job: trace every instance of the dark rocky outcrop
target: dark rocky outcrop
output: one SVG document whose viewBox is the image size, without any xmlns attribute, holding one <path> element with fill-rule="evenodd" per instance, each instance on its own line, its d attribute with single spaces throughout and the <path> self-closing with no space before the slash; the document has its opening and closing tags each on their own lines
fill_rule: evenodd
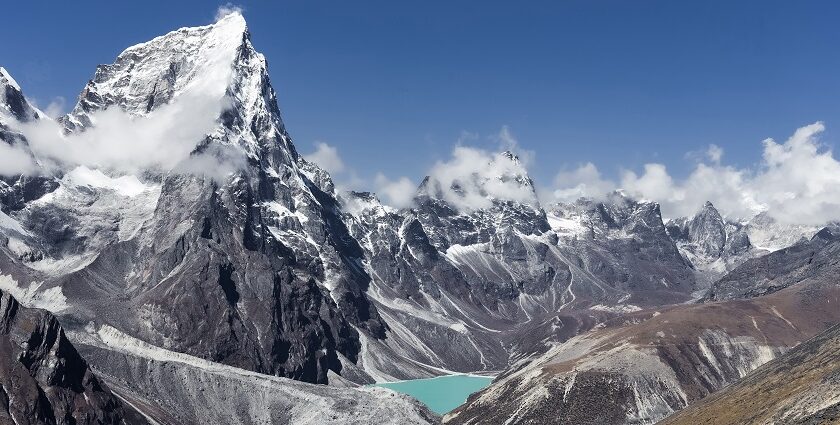
<svg viewBox="0 0 840 425">
<path fill-rule="evenodd" d="M 65 424 L 69 425 L 98 424 L 146 424 L 145 420 L 131 408 L 124 405 L 99 379 L 69 341 L 55 317 L 45 311 L 25 308 L 6 292 L 0 291 L 0 422 L 20 424 Z"/>
</svg>

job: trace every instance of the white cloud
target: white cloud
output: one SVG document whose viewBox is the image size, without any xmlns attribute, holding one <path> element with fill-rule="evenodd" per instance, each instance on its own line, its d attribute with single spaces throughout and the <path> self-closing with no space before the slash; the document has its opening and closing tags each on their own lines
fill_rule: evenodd
<svg viewBox="0 0 840 425">
<path fill-rule="evenodd" d="M 459 209 L 471 210 L 489 207 L 492 203 L 491 199 L 508 200 L 533 204 L 537 202 L 533 187 L 527 177 L 527 170 L 520 161 L 507 156 L 500 152 L 491 152 L 477 148 L 456 145 L 449 160 L 437 162 L 428 173 L 429 181 L 426 188 L 429 195 L 445 200 Z"/>
<path fill-rule="evenodd" d="M 215 17 L 215 21 L 217 22 L 227 16 L 231 14 L 241 14 L 243 10 L 241 6 L 230 3 L 226 3 L 226 4 L 219 6 L 216 12 Z"/>
<path fill-rule="evenodd" d="M 596 166 L 592 163 L 588 162 L 571 171 L 562 171 L 558 172 L 554 179 L 554 185 L 557 189 L 553 191 L 553 196 L 558 200 L 565 202 L 572 202 L 582 197 L 593 198 L 597 199 L 616 189 L 615 183 L 602 177 Z"/>
<path fill-rule="evenodd" d="M 512 152 L 517 156 L 525 168 L 532 166 L 534 164 L 535 156 L 535 152 L 531 150 L 527 150 L 521 147 L 517 139 L 507 125 L 503 125 L 498 134 L 493 138 L 499 142 L 499 150 Z"/>
<path fill-rule="evenodd" d="M 313 153 L 303 155 L 306 160 L 314 163 L 331 174 L 338 174 L 345 171 L 345 165 L 336 148 L 326 143 L 320 142 L 316 142 L 316 149 Z"/>
<path fill-rule="evenodd" d="M 24 174 L 27 175 L 37 173 L 37 166 L 30 154 L 25 151 L 16 145 L 12 146 L 0 140 L 0 176 L 12 176 Z"/>
<path fill-rule="evenodd" d="M 162 106 L 143 116 L 133 116 L 116 107 L 92 113 L 90 117 L 94 125 L 84 131 L 64 134 L 62 125 L 52 120 L 41 120 L 29 123 L 19 124 L 18 130 L 26 136 L 31 150 L 48 171 L 52 169 L 71 169 L 79 165 L 134 174 L 149 169 L 171 170 L 181 162 L 187 160 L 200 142 L 207 136 L 218 130 L 218 118 L 227 102 L 223 98 L 194 92 L 181 94 L 174 102 Z"/>
<path fill-rule="evenodd" d="M 707 158 L 712 162 L 716 164 L 720 164 L 724 153 L 724 149 L 714 144 L 710 144 L 706 152 Z"/>
<path fill-rule="evenodd" d="M 65 134 L 63 125 L 48 118 L 27 123 L 10 120 L 11 129 L 24 135 L 29 149 L 40 165 L 40 172 L 49 174 L 68 171 L 80 166 L 101 170 L 114 174 L 136 174 L 149 169 L 163 171 L 174 170 L 202 174 L 212 178 L 223 177 L 221 173 L 240 168 L 244 163 L 241 152 L 235 152 L 233 147 L 219 147 L 215 141 L 201 148 L 204 139 L 218 140 L 224 138 L 224 130 L 218 120 L 222 112 L 231 102 L 224 94 L 231 77 L 230 67 L 208 67 L 203 76 L 170 103 L 163 105 L 144 115 L 132 115 L 115 106 L 104 110 L 92 112 L 88 115 L 93 125 L 83 130 Z M 6 159 L 0 162 L 0 174 L 19 174 L 21 170 L 14 167 L 9 155 L 2 155 Z"/>
<path fill-rule="evenodd" d="M 384 197 L 384 203 L 397 208 L 401 208 L 410 206 L 412 202 L 417 189 L 417 184 L 407 177 L 401 177 L 396 180 L 391 180 L 380 172 L 375 176 L 374 183 L 376 192 L 380 197 Z"/>
<path fill-rule="evenodd" d="M 66 99 L 61 96 L 56 96 L 49 102 L 45 108 L 40 107 L 41 102 L 35 99 L 28 99 L 33 106 L 39 109 L 50 118 L 54 119 L 58 118 L 66 113 Z"/>
<path fill-rule="evenodd" d="M 642 173 L 623 171 L 619 182 L 604 180 L 594 165 L 587 164 L 569 173 L 561 173 L 556 180 L 554 195 L 556 199 L 566 201 L 574 195 L 592 196 L 605 189 L 620 187 L 630 195 L 659 202 L 665 215 L 672 217 L 693 214 L 707 200 L 711 201 L 725 214 L 735 218 L 750 218 L 763 210 L 781 222 L 801 224 L 823 224 L 829 221 L 840 220 L 840 161 L 834 158 L 832 152 L 821 145 L 818 138 L 825 128 L 821 121 L 798 129 L 784 144 L 768 139 L 763 142 L 763 162 L 755 168 L 740 169 L 720 164 L 724 150 L 712 145 L 707 152 L 708 162 L 699 162 L 689 176 L 680 180 L 674 179 L 663 164 L 653 163 L 645 165 Z"/>
<path fill-rule="evenodd" d="M 43 111 L 47 116 L 51 118 L 56 119 L 64 114 L 66 110 L 66 101 L 64 97 L 58 96 L 53 99 L 47 106 Z"/>
<path fill-rule="evenodd" d="M 436 162 L 428 172 L 429 182 L 427 189 L 430 195 L 443 199 L 459 209 L 470 210 L 488 207 L 492 204 L 492 199 L 510 200 L 534 204 L 538 203 L 532 184 L 527 178 L 527 165 L 533 158 L 533 152 L 521 148 L 509 128 L 503 127 L 498 134 L 485 138 L 499 143 L 499 152 L 461 145 L 466 142 L 480 140 L 479 134 L 464 131 L 460 135 L 450 158 Z M 351 190 L 374 190 L 385 204 L 399 208 L 410 206 L 417 192 L 418 183 L 405 176 L 393 179 L 380 172 L 376 174 L 372 182 L 359 177 L 353 168 L 347 167 L 337 148 L 328 144 L 319 142 L 314 152 L 304 155 L 307 160 L 316 164 L 330 173 L 340 191 Z M 515 159 L 504 155 L 502 151 L 513 151 L 516 155 Z"/>
</svg>

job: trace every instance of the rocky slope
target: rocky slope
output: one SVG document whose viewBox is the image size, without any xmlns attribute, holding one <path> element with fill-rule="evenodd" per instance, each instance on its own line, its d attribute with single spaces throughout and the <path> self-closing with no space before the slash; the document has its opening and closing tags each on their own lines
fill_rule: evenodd
<svg viewBox="0 0 840 425">
<path fill-rule="evenodd" d="M 821 276 L 828 270 L 832 270 L 836 267 L 840 246 L 836 243 L 840 238 L 840 232 L 836 226 L 830 226 L 822 229 L 808 241 L 803 241 L 792 246 L 746 262 L 716 282 L 706 295 L 706 299 L 713 300 L 744 299 L 769 294 L 793 285 L 803 280 Z"/>
<path fill-rule="evenodd" d="M 764 254 L 768 251 L 753 247 L 745 227 L 740 223 L 725 220 L 711 203 L 707 202 L 693 217 L 669 220 L 667 224 L 669 235 L 674 239 L 683 255 L 699 271 L 699 275 L 709 284 L 747 259 Z"/>
<path fill-rule="evenodd" d="M 781 357 L 766 364 L 736 383 L 710 396 L 665 420 L 663 424 L 696 424 L 700 423 L 731 424 L 813 424 L 836 423 L 840 420 L 840 327 L 836 326 L 791 350 Z"/>
<path fill-rule="evenodd" d="M 139 413 L 128 407 L 96 376 L 66 337 L 56 318 L 45 311 L 23 307 L 18 301 L 6 292 L 0 291 L 0 422 L 19 424 L 140 424 L 148 423 Z"/>
<path fill-rule="evenodd" d="M 764 363 L 840 321 L 840 312 L 835 308 L 840 292 L 836 279 L 839 267 L 834 261 L 816 262 L 806 257 L 797 259 L 785 275 L 791 285 L 767 295 L 752 298 L 672 307 L 629 314 L 559 345 L 538 359 L 507 372 L 444 420 L 453 423 L 482 423 L 487 420 L 517 423 L 654 423 L 717 390 L 740 379 Z M 827 243 L 816 238 L 807 244 L 828 258 L 838 258 L 833 253 L 840 245 L 836 242 Z"/>
<path fill-rule="evenodd" d="M 613 288 L 620 301 L 611 303 L 628 312 L 643 307 L 655 306 L 686 301 L 697 286 L 691 263 L 682 258 L 663 221 L 659 205 L 655 202 L 637 201 L 616 192 L 599 202 L 583 199 L 568 205 L 558 204 L 549 209 L 549 222 L 553 231 L 559 236 L 558 246 L 569 252 L 569 257 L 580 264 L 595 278 L 606 284 L 605 288 Z"/>
<path fill-rule="evenodd" d="M 416 400 L 381 388 L 341 388 L 337 385 L 344 381 L 337 375 L 331 375 L 331 386 L 311 384 L 249 371 L 166 350 L 141 341 L 106 325 L 98 328 L 91 326 L 70 336 L 79 341 L 80 351 L 95 364 L 97 372 L 120 397 L 128 401 L 145 415 L 160 423 L 177 424 L 233 423 L 244 424 L 348 424 L 368 423 L 425 425 L 439 422 L 439 418 Z"/>
</svg>

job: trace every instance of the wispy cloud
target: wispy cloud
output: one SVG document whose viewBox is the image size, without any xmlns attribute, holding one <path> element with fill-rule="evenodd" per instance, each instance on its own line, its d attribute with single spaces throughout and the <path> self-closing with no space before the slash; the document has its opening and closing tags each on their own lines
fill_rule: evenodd
<svg viewBox="0 0 840 425">
<path fill-rule="evenodd" d="M 11 177 L 9 176 L 38 174 L 38 167 L 31 155 L 18 145 L 10 145 L 0 140 L 0 176 Z"/>
<path fill-rule="evenodd" d="M 115 107 L 93 113 L 90 117 L 94 125 L 84 131 L 64 135 L 62 125 L 55 121 L 46 119 L 18 125 L 18 130 L 26 136 L 31 151 L 47 169 L 66 169 L 81 165 L 91 168 L 113 169 L 128 173 L 136 173 L 148 169 L 170 170 L 188 158 L 203 139 L 217 129 L 219 117 L 225 103 L 224 98 L 195 93 L 185 93 L 172 103 L 160 107 L 143 117 L 133 116 Z"/>
<path fill-rule="evenodd" d="M 417 183 L 406 177 L 401 177 L 395 180 L 390 179 L 380 172 L 376 176 L 374 180 L 374 187 L 376 192 L 386 204 L 398 208 L 410 207 L 417 189 Z"/>
<path fill-rule="evenodd" d="M 215 14 L 215 21 L 217 22 L 227 16 L 234 13 L 241 14 L 243 11 L 243 6 L 237 5 L 230 3 L 226 3 L 226 4 L 219 6 Z"/>
<path fill-rule="evenodd" d="M 303 155 L 307 160 L 314 163 L 331 174 L 339 174 L 345 171 L 345 166 L 344 162 L 340 156 L 337 148 L 326 143 L 322 142 L 316 142 L 316 149 L 314 152 Z"/>
</svg>

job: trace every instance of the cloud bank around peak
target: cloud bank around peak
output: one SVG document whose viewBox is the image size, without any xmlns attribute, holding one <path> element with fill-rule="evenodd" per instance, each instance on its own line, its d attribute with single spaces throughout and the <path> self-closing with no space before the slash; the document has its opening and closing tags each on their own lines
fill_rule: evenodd
<svg viewBox="0 0 840 425">
<path fill-rule="evenodd" d="M 425 188 L 428 195 L 444 200 L 462 210 L 472 210 L 486 208 L 492 205 L 492 199 L 505 200 L 533 204 L 537 204 L 536 195 L 527 174 L 527 169 L 522 161 L 506 155 L 502 152 L 495 152 L 469 146 L 455 146 L 449 159 L 436 162 L 428 173 L 428 180 Z"/>
<path fill-rule="evenodd" d="M 426 174 L 428 178 L 424 189 L 429 196 L 445 200 L 458 209 L 471 210 L 489 207 L 494 199 L 506 200 L 534 204 L 538 203 L 535 192 L 527 173 L 527 168 L 534 160 L 534 152 L 523 149 L 507 126 L 503 126 L 499 132 L 485 138 L 497 144 L 497 150 L 486 149 L 465 145 L 480 139 L 478 134 L 462 132 L 449 156 L 432 164 Z M 307 160 L 316 164 L 331 174 L 339 190 L 373 190 L 385 204 L 398 208 L 411 206 L 417 193 L 420 182 L 405 176 L 392 178 L 379 171 L 372 180 L 362 179 L 342 158 L 337 148 L 326 143 L 316 142 L 314 151 L 303 155 Z"/>
<path fill-rule="evenodd" d="M 671 217 L 693 215 L 707 200 L 713 202 L 721 212 L 733 218 L 747 219 L 764 211 L 781 222 L 817 225 L 840 219 L 840 161 L 834 158 L 832 151 L 820 143 L 819 136 L 826 128 L 821 121 L 797 129 L 784 143 L 769 139 L 762 141 L 763 151 L 761 163 L 752 168 L 738 168 L 723 164 L 724 150 L 712 144 L 689 175 L 683 179 L 674 179 L 665 165 L 657 163 L 646 164 L 641 172 L 623 170 L 617 180 L 605 179 L 594 164 L 587 163 L 573 170 L 558 173 L 554 181 L 553 200 L 569 202 L 581 196 L 598 197 L 612 190 L 623 189 L 628 195 L 659 202 L 665 215 Z"/>
<path fill-rule="evenodd" d="M 107 171 L 112 174 L 140 174 L 146 170 L 169 171 L 197 174 L 221 181 L 230 173 L 245 166 L 245 154 L 235 147 L 215 143 L 199 148 L 206 138 L 222 137 L 222 128 L 218 122 L 223 109 L 229 106 L 229 99 L 220 95 L 198 90 L 184 93 L 171 103 L 163 105 L 142 116 L 131 115 L 116 106 L 89 114 L 93 125 L 86 129 L 65 134 L 63 124 L 51 119 L 43 119 L 21 124 L 9 116 L 5 120 L 13 131 L 23 135 L 27 142 L 10 145 L 0 142 L 0 175 L 62 174 L 80 166 Z"/>
<path fill-rule="evenodd" d="M 152 168 L 170 170 L 183 161 L 187 160 L 198 144 L 218 126 L 218 118 L 225 102 L 200 96 L 192 98 L 188 95 L 182 99 L 160 107 L 143 117 L 133 116 L 115 107 L 93 113 L 90 120 L 95 124 L 84 131 L 62 134 L 63 126 L 58 122 L 51 120 L 41 120 L 20 125 L 18 129 L 27 138 L 31 151 L 46 168 L 65 168 L 82 165 L 92 168 L 111 169 L 133 174 Z"/>
</svg>

